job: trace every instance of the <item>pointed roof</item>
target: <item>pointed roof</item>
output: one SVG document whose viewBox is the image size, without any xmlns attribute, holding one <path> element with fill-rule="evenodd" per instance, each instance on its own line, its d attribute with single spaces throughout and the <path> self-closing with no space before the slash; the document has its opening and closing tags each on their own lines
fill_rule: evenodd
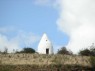
<svg viewBox="0 0 95 71">
<path fill-rule="evenodd" d="M 52 54 L 53 52 L 53 47 L 51 42 L 48 38 L 46 34 L 47 33 L 44 33 L 38 45 L 38 53 L 45 54 L 46 54 L 46 50 L 48 47 L 49 51 L 49 54 Z"/>
<path fill-rule="evenodd" d="M 38 47 L 46 46 L 46 44 L 51 46 L 52 43 L 51 42 L 47 36 L 46 33 L 44 33 L 39 43 Z"/>
<path fill-rule="evenodd" d="M 49 38 L 47 37 L 46 33 L 44 33 L 41 39 L 41 40 L 45 39 L 44 40 Z"/>
</svg>

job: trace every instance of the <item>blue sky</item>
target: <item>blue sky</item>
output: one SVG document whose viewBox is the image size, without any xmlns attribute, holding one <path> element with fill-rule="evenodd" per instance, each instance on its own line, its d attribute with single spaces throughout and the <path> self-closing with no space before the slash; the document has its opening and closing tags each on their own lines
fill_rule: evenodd
<svg viewBox="0 0 95 71">
<path fill-rule="evenodd" d="M 62 46 L 66 46 L 69 40 L 69 37 L 64 33 L 59 30 L 57 25 L 56 22 L 59 16 L 58 10 L 51 6 L 50 6 L 35 4 L 34 0 L 0 0 L 0 32 L 1 38 L 4 37 L 2 38 L 6 37 L 6 39 L 9 43 L 12 39 L 13 43 L 15 41 L 19 43 L 17 44 L 20 48 L 26 47 L 24 46 L 29 46 L 35 48 L 33 49 L 37 49 L 38 44 L 40 39 L 44 32 L 45 33 L 46 33 L 52 42 L 55 50 L 61 47 Z M 6 44 L 7 42 L 4 42 L 4 45 L 5 43 L 7 48 L 8 47 L 10 50 L 9 44 Z M 29 45 L 26 43 L 28 43 L 28 39 L 29 39 L 31 39 L 27 37 L 31 37 L 32 35 L 31 41 L 29 40 Z M 5 47 L 3 44 L 2 47 L 0 47 L 0 48 L 4 47 Z M 25 42 L 22 41 L 24 40 Z M 10 45 L 11 47 L 11 42 Z M 37 40 L 36 38 L 37 36 Z M 27 38 L 27 42 L 26 40 Z M 19 42 L 18 41 L 19 39 Z"/>
</svg>

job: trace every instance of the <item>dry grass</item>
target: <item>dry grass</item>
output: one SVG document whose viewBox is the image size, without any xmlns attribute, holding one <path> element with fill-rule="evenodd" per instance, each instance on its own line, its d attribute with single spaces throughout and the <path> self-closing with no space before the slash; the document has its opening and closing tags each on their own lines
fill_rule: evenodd
<svg viewBox="0 0 95 71">
<path fill-rule="evenodd" d="M 69 65 L 73 65 L 76 64 L 74 65 L 87 66 L 91 66 L 90 61 L 89 62 L 90 57 L 82 56 L 77 56 L 71 55 L 73 56 L 69 55 L 57 55 L 59 54 L 53 55 L 47 55 L 33 54 L 0 54 L 0 64 L 13 65 L 25 65 L 23 64 L 30 65 L 34 65 L 32 64 L 38 65 L 42 65 L 57 64 Z"/>
</svg>

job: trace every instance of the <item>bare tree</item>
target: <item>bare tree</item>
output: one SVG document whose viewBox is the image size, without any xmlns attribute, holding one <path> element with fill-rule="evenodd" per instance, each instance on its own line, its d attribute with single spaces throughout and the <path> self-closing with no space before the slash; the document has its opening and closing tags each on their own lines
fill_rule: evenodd
<svg viewBox="0 0 95 71">
<path fill-rule="evenodd" d="M 8 48 L 6 46 L 3 53 L 6 54 L 8 53 Z"/>
</svg>

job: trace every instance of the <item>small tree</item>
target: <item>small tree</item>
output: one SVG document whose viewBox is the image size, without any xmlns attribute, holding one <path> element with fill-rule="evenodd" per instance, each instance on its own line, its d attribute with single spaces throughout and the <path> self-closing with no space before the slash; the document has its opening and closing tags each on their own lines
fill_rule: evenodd
<svg viewBox="0 0 95 71">
<path fill-rule="evenodd" d="M 85 49 L 80 51 L 79 54 L 80 55 L 91 56 L 95 56 L 95 46 L 93 46 L 89 49 L 87 48 Z"/>
<path fill-rule="evenodd" d="M 0 49 L 0 53 L 3 53 L 1 51 Z"/>
<path fill-rule="evenodd" d="M 71 55 L 73 53 L 69 51 L 65 48 L 67 47 L 63 47 L 59 50 L 58 51 L 57 53 L 60 54 L 64 54 Z"/>
<path fill-rule="evenodd" d="M 95 48 L 91 48 L 90 50 L 92 54 L 92 56 L 95 56 Z"/>
<path fill-rule="evenodd" d="M 3 53 L 6 54 L 8 53 L 8 48 L 6 46 Z"/>
<path fill-rule="evenodd" d="M 87 48 L 85 49 L 80 51 L 79 54 L 79 55 L 90 56 L 92 55 L 92 52 L 88 49 Z"/>
<path fill-rule="evenodd" d="M 35 50 L 32 48 L 26 47 L 28 48 L 24 47 L 26 48 L 22 48 L 24 49 L 16 53 L 35 53 Z"/>
</svg>

